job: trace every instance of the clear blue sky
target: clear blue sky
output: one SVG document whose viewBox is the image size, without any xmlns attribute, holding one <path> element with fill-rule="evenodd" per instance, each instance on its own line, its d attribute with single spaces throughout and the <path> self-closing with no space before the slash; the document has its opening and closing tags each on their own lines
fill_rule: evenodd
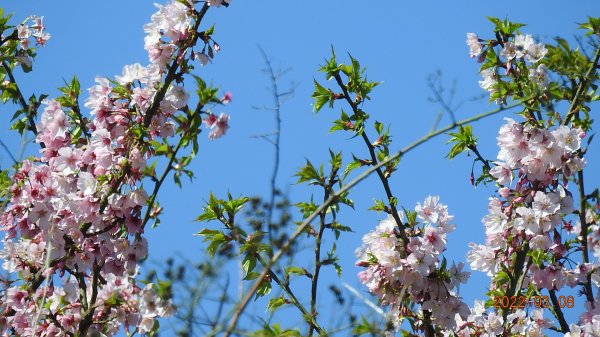
<svg viewBox="0 0 600 337">
<path fill-rule="evenodd" d="M 440 68 L 447 86 L 456 81 L 457 120 L 495 108 L 484 100 L 471 100 L 484 93 L 478 86 L 478 64 L 468 56 L 465 38 L 466 32 L 474 32 L 483 37 L 491 36 L 491 25 L 484 17 L 495 16 L 529 24 L 522 30 L 547 43 L 557 34 L 570 39 L 577 33 L 577 23 L 600 14 L 600 2 L 591 0 L 566 3 L 557 1 L 421 1 L 319 1 L 235 0 L 230 7 L 210 10 L 204 27 L 216 22 L 215 40 L 223 47 L 213 64 L 197 69 L 197 74 L 233 94 L 233 102 L 221 110 L 231 114 L 231 128 L 226 137 L 210 143 L 202 134 L 200 153 L 192 167 L 198 179 L 179 190 L 171 185 L 162 191 L 160 200 L 165 209 L 160 228 L 148 230 L 151 260 L 161 261 L 179 251 L 191 259 L 200 258 L 203 248 L 200 238 L 191 235 L 206 225 L 192 222 L 210 191 L 223 197 L 229 189 L 233 195 L 264 195 L 268 192 L 273 154 L 272 145 L 251 136 L 272 132 L 275 127 L 271 113 L 251 108 L 271 104 L 268 78 L 261 73 L 264 64 L 257 46 L 261 45 L 278 67 L 291 69 L 281 83 L 297 82 L 296 94 L 282 108 L 281 166 L 277 186 L 289 191 L 293 203 L 307 199 L 306 187 L 294 185 L 293 173 L 307 158 L 316 163 L 325 162 L 328 147 L 344 151 L 345 157 L 350 159 L 350 151 L 364 155 L 362 144 L 341 134 L 328 134 L 329 124 L 339 113 L 325 108 L 318 116 L 311 112 L 312 77 L 323 82 L 323 77 L 315 71 L 334 46 L 341 61 L 348 51 L 365 65 L 370 79 L 385 82 L 376 88 L 365 108 L 373 118 L 390 124 L 394 143 L 391 149 L 399 149 L 429 131 L 441 108 L 427 100 L 431 95 L 425 78 Z M 25 93 L 46 93 L 56 97 L 56 88 L 76 73 L 84 89 L 90 87 L 96 75 L 111 77 L 121 73 L 123 65 L 138 62 L 146 64 L 142 28 L 154 11 L 151 1 L 54 1 L 12 0 L 1 4 L 18 19 L 31 14 L 44 16 L 46 26 L 52 37 L 47 46 L 39 50 L 33 73 L 17 75 Z M 456 218 L 457 230 L 450 237 L 448 259 L 464 260 L 468 242 L 482 242 L 485 234 L 480 220 L 487 212 L 487 199 L 493 192 L 492 188 L 473 188 L 468 184 L 472 160 L 464 155 L 450 162 L 444 158 L 449 148 L 443 135 L 405 157 L 392 180 L 392 188 L 403 206 L 410 208 L 430 194 L 439 194 Z M 382 197 L 381 187 L 373 176 L 352 191 L 357 211 L 345 210 L 340 220 L 356 232 L 343 235 L 338 249 L 344 269 L 343 280 L 359 288 L 354 265 L 354 249 L 359 246 L 362 235 L 373 228 L 383 216 L 367 210 L 374 197 Z M 495 136 L 505 113 L 474 125 L 485 156 L 491 158 L 496 156 Z M 489 284 L 481 273 L 473 273 L 470 285 L 462 289 L 468 304 Z M 18 150 L 19 138 L 2 130 L 0 137 Z M 598 172 L 598 150 L 589 154 L 590 171 Z M 8 106 L 0 106 L 0 120 L 3 126 L 12 113 Z M 332 273 L 322 279 L 323 290 L 331 283 L 340 282 Z M 593 186 L 600 186 L 600 176 L 589 175 L 586 182 Z M 0 150 L 0 166 L 10 165 L 10 158 Z M 445 115 L 439 126 L 450 123 Z"/>
</svg>

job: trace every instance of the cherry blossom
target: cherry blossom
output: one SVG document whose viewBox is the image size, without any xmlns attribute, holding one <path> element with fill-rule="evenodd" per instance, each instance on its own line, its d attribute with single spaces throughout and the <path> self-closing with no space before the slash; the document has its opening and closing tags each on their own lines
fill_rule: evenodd
<svg viewBox="0 0 600 337">
<path fill-rule="evenodd" d="M 479 38 L 476 34 L 472 33 L 467 33 L 467 38 L 466 42 L 467 44 L 470 49 L 470 55 L 471 57 L 475 57 L 479 56 L 482 52 L 483 48 L 482 44 L 479 42 Z"/>
<path fill-rule="evenodd" d="M 175 133 L 174 115 L 188 105 L 189 95 L 183 86 L 171 84 L 166 89 L 158 104 L 154 104 L 169 62 L 176 51 L 188 42 L 194 22 L 192 9 L 177 0 L 164 5 L 157 5 L 158 10 L 144 28 L 147 34 L 145 41 L 150 63 L 147 67 L 137 63 L 125 66 L 122 73 L 112 81 L 104 77 L 97 77 L 84 104 L 93 118 L 86 124 L 90 136 L 74 141 L 72 120 L 58 101 L 47 98 L 38 126 L 37 142 L 43 145 L 40 158 L 24 162 L 14 175 L 10 202 L 0 217 L 0 225 L 5 234 L 1 254 L 5 271 L 19 274 L 23 282 L 10 285 L 6 290 L 9 301 L 0 302 L 0 311 L 14 313 L 7 316 L 2 327 L 10 326 L 18 336 L 66 336 L 75 334 L 86 315 L 92 315 L 89 330 L 94 335 L 113 336 L 121 327 L 147 334 L 155 327 L 156 319 L 173 313 L 171 304 L 157 296 L 155 286 L 149 283 L 141 290 L 134 280 L 139 272 L 138 262 L 146 258 L 148 250 L 142 218 L 148 195 L 141 186 L 142 172 L 152 154 L 144 143 L 158 137 L 173 137 Z M 34 26 L 21 25 L 17 28 L 23 48 L 28 38 L 35 37 L 40 43 L 47 40 L 41 18 L 33 18 Z M 211 125 L 211 140 L 224 135 L 228 128 L 229 116 L 222 113 Z M 141 139 L 134 129 L 145 120 L 149 119 L 147 140 Z M 98 293 L 94 300 L 88 297 L 93 291 Z M 93 301 L 93 311 L 87 307 Z"/>
<path fill-rule="evenodd" d="M 397 234 L 397 227 L 394 218 L 390 215 L 379 223 L 377 227 L 363 237 L 363 247 L 357 252 L 358 260 L 357 265 L 368 269 L 359 272 L 359 279 L 374 294 L 380 299 L 383 305 L 391 305 L 391 311 L 396 312 L 400 310 L 405 295 L 415 302 L 421 305 L 422 310 L 430 311 L 436 324 L 450 328 L 456 326 L 455 314 L 465 318 L 468 314 L 468 309 L 452 289 L 467 281 L 469 273 L 462 271 L 463 264 L 455 265 L 448 271 L 442 271 L 449 274 L 447 278 L 439 278 L 434 275 L 440 267 L 440 255 L 446 249 L 446 234 L 455 228 L 449 222 L 454 218 L 448 214 L 447 206 L 440 203 L 438 196 L 429 196 L 415 207 L 416 214 L 423 222 L 423 227 L 416 233 L 412 233 L 406 248 Z M 397 326 L 400 322 L 399 316 L 394 319 Z M 402 213 L 397 215 L 403 220 Z"/>
<path fill-rule="evenodd" d="M 214 140 L 222 136 L 226 133 L 229 128 L 229 122 L 230 116 L 222 112 L 218 117 L 210 112 L 210 115 L 202 121 L 210 128 L 209 139 Z"/>
</svg>

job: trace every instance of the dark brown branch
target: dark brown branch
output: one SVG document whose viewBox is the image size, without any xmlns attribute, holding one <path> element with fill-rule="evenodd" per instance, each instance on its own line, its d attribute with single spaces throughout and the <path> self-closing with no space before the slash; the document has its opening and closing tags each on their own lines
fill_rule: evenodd
<svg viewBox="0 0 600 337">
<path fill-rule="evenodd" d="M 592 83 L 596 73 L 600 59 L 600 46 L 598 46 L 592 62 L 589 69 L 581 80 L 578 87 L 574 97 L 573 98 L 569 109 L 563 121 L 562 125 L 567 125 L 575 115 L 580 111 L 578 106 L 579 102 Z"/>
<path fill-rule="evenodd" d="M 79 326 L 78 330 L 75 335 L 75 337 L 80 337 L 87 336 L 87 332 L 93 323 L 93 318 L 96 308 L 96 302 L 98 294 L 99 282 L 101 267 L 95 259 L 93 266 L 92 274 L 91 297 L 87 309 L 82 308 L 82 319 Z"/>
<path fill-rule="evenodd" d="M 317 315 L 316 305 L 317 301 L 318 283 L 320 272 L 322 266 L 321 255 L 321 248 L 324 231 L 327 228 L 326 221 L 327 208 L 319 214 L 319 229 L 315 240 L 314 261 L 315 265 L 311 279 L 311 298 L 310 303 L 311 311 L 311 315 L 315 320 Z M 330 175 L 324 192 L 323 200 L 324 204 L 329 198 L 336 180 L 337 171 L 338 170 L 332 167 L 332 171 Z M 309 336 L 312 336 L 315 329 L 314 330 L 312 325 L 309 330 Z M 317 330 L 317 332 L 321 332 Z"/>
<path fill-rule="evenodd" d="M 590 263 L 588 245 L 588 236 L 589 226 L 586 220 L 587 199 L 585 194 L 584 185 L 584 175 L 582 170 L 578 172 L 577 182 L 579 193 L 579 210 L 578 210 L 581 227 L 581 241 L 583 260 L 584 263 Z M 584 284 L 585 294 L 587 300 L 593 308 L 594 306 L 594 299 L 592 286 L 591 273 L 587 273 L 586 280 Z"/>
<path fill-rule="evenodd" d="M 384 188 L 391 210 L 391 214 L 395 221 L 399 229 L 399 234 L 405 248 L 408 243 L 408 238 L 406 235 L 404 225 L 398 214 L 398 211 L 394 200 L 395 198 L 392 193 L 388 181 L 381 168 L 377 168 L 376 172 Z M 334 77 L 339 87 L 342 89 L 344 98 L 351 107 L 355 115 L 359 114 L 358 104 L 352 100 L 346 86 L 343 82 L 341 77 L 338 72 Z M 379 163 L 375 153 L 375 149 L 365 131 L 360 134 L 368 148 L 373 167 Z"/>
<path fill-rule="evenodd" d="M 29 128 L 37 137 L 38 131 L 35 122 L 34 116 L 35 110 L 28 104 L 17 83 L 11 68 L 5 61 L 2 61 L 2 65 L 5 71 L 9 78 L 10 82 L 14 84 L 16 88 L 17 100 L 26 114 L 27 119 L 29 124 Z M 45 148 L 45 144 L 40 143 L 41 148 Z"/>
<path fill-rule="evenodd" d="M 521 245 L 520 250 L 516 254 L 514 265 L 514 274 L 510 278 L 510 283 L 506 293 L 506 297 L 510 298 L 519 294 L 521 290 L 523 281 L 531 264 L 531 260 L 527 259 L 527 254 L 529 250 L 529 243 L 526 241 Z M 509 310 L 502 310 L 503 317 L 505 324 L 505 329 L 507 325 L 507 318 Z"/>
<path fill-rule="evenodd" d="M 566 321 L 559 302 L 556 295 L 556 290 L 553 289 L 549 291 L 550 298 L 553 306 L 553 310 L 552 310 L 554 314 L 558 320 L 562 331 L 559 331 L 563 333 L 567 333 L 570 331 L 568 323 Z"/>
<path fill-rule="evenodd" d="M 468 148 L 474 153 L 479 161 L 484 165 L 488 172 L 491 170 L 491 165 L 490 167 L 489 161 L 484 158 L 483 157 L 480 153 L 476 146 L 469 146 Z"/>
</svg>

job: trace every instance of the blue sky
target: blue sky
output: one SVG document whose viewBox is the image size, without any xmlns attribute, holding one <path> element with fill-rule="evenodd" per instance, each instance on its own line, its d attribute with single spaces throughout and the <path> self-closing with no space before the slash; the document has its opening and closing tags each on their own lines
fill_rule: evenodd
<svg viewBox="0 0 600 337">
<path fill-rule="evenodd" d="M 307 200 L 309 194 L 304 186 L 294 185 L 293 173 L 308 159 L 315 163 L 326 162 L 328 146 L 350 158 L 350 153 L 365 154 L 361 143 L 342 134 L 329 134 L 330 121 L 338 116 L 338 110 L 323 109 L 319 114 L 312 113 L 311 98 L 313 77 L 323 83 L 325 79 L 316 71 L 333 45 L 341 62 L 349 52 L 366 67 L 370 79 L 383 82 L 373 93 L 365 108 L 373 118 L 390 125 L 395 149 L 399 149 L 429 131 L 442 107 L 427 100 L 432 95 L 427 85 L 427 77 L 439 69 L 443 73 L 442 81 L 448 87 L 456 83 L 457 120 L 496 108 L 484 99 L 473 99 L 485 94 L 478 86 L 478 64 L 468 56 L 465 38 L 466 32 L 474 32 L 485 38 L 491 36 L 491 26 L 485 16 L 495 16 L 529 24 L 523 30 L 545 43 L 558 35 L 571 39 L 577 32 L 577 23 L 600 13 L 600 2 L 518 1 L 489 2 L 485 1 L 317 1 L 235 0 L 230 7 L 210 10 L 203 27 L 216 23 L 215 39 L 222 47 L 213 64 L 195 70 L 199 76 L 233 94 L 233 103 L 215 111 L 231 113 L 231 128 L 225 138 L 211 142 L 202 134 L 200 154 L 192 165 L 198 179 L 180 189 L 170 185 L 161 192 L 160 201 L 165 210 L 161 226 L 147 231 L 152 261 L 161 261 L 179 252 L 192 259 L 201 257 L 204 248 L 199 237 L 191 236 L 205 225 L 193 222 L 210 191 L 221 197 L 229 191 L 234 195 L 267 195 L 274 151 L 270 144 L 253 136 L 272 132 L 275 127 L 272 113 L 252 108 L 272 104 L 268 78 L 260 72 L 264 65 L 258 46 L 263 48 L 277 67 L 290 70 L 281 81 L 283 87 L 292 82 L 297 85 L 294 96 L 285 103 L 282 112 L 281 165 L 277 186 L 289 191 L 292 202 Z M 138 62 L 146 64 L 142 28 L 154 11 L 151 1 L 88 1 L 64 0 L 59 2 L 20 0 L 1 4 L 18 19 L 34 14 L 44 16 L 47 29 L 53 36 L 46 47 L 39 50 L 33 73 L 17 75 L 25 93 L 46 93 L 57 96 L 56 88 L 76 74 L 84 88 L 91 87 L 96 75 L 111 77 L 121 73 L 123 65 Z M 487 200 L 494 189 L 468 185 L 472 159 L 462 155 L 451 162 L 444 158 L 449 148 L 445 143 L 448 137 L 443 135 L 406 156 L 391 181 L 392 189 L 404 207 L 410 208 L 430 194 L 438 194 L 455 218 L 457 229 L 451 236 L 447 257 L 459 261 L 464 259 L 468 242 L 483 242 L 484 234 L 480 220 L 487 212 Z M 374 176 L 351 191 L 357 211 L 347 210 L 341 213 L 341 222 L 355 231 L 342 236 L 338 249 L 344 269 L 343 280 L 360 289 L 354 265 L 354 249 L 359 246 L 362 235 L 374 228 L 383 215 L 368 211 L 373 199 L 384 194 Z M 474 124 L 474 132 L 479 136 L 484 156 L 492 159 L 496 154 L 495 137 L 503 117 L 512 115 L 508 112 Z M 468 287 L 463 287 L 463 295 L 469 304 L 489 284 L 485 276 L 475 272 Z M 14 134 L 2 131 L 0 138 L 17 150 L 21 140 Z M 0 106 L 0 121 L 4 124 L 12 114 L 8 106 Z M 341 282 L 331 272 L 322 279 L 324 290 L 329 284 Z M 597 150 L 588 156 L 591 171 L 598 171 Z M 600 176 L 589 175 L 586 182 L 591 186 L 600 186 Z M 0 166 L 10 165 L 10 158 L 0 150 Z M 439 126 L 448 124 L 450 119 L 444 115 Z"/>
</svg>

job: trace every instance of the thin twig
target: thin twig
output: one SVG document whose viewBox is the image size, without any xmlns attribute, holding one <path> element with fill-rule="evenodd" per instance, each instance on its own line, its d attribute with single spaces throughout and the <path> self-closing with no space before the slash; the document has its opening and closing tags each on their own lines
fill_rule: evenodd
<svg viewBox="0 0 600 337">
<path fill-rule="evenodd" d="M 562 125 L 567 125 L 579 110 L 577 106 L 582 96 L 588 89 L 591 84 L 594 77 L 596 73 L 600 59 L 600 46 L 598 46 L 595 53 L 594 59 L 590 66 L 590 67 L 580 82 L 576 93 L 572 101 L 568 111 L 563 121 Z"/>
<path fill-rule="evenodd" d="M 33 117 L 34 112 L 31 106 L 27 102 L 17 83 L 11 68 L 5 61 L 2 61 L 2 65 L 5 71 L 9 78 L 10 82 L 15 85 L 17 95 L 17 99 L 22 108 L 25 112 L 29 124 L 29 128 L 37 137 L 38 131 L 35 122 L 34 115 Z M 39 143 L 42 148 L 45 148 L 45 145 L 43 143 Z"/>
<path fill-rule="evenodd" d="M 10 150 L 2 140 L 0 138 L 0 144 L 8 154 L 13 162 L 13 164 L 17 164 L 18 162 L 17 160 Z"/>
<path fill-rule="evenodd" d="M 276 73 L 269 58 L 268 57 L 264 49 L 260 46 L 258 46 L 260 52 L 264 60 L 266 67 L 264 71 L 270 79 L 270 90 L 272 95 L 274 107 L 268 109 L 274 112 L 276 130 L 272 134 L 274 137 L 274 141 L 265 136 L 261 137 L 272 143 L 275 149 L 273 163 L 273 170 L 270 181 L 270 200 L 268 206 L 267 213 L 265 218 L 267 223 L 267 233 L 270 244 L 273 244 L 273 230 L 272 218 L 274 209 L 276 189 L 276 183 L 280 162 L 280 147 L 281 125 L 281 110 L 282 102 L 280 98 L 288 96 L 292 94 L 294 90 L 289 90 L 285 93 L 281 93 L 278 85 L 278 81 L 283 72 L 280 71 Z"/>
<path fill-rule="evenodd" d="M 344 287 L 368 306 L 381 316 L 387 319 L 387 316 L 383 310 L 377 305 L 368 299 L 363 296 L 354 288 L 347 283 L 346 282 L 342 282 L 342 286 Z"/>
<path fill-rule="evenodd" d="M 322 241 L 326 225 L 325 221 L 327 213 L 327 208 L 319 214 L 319 227 L 315 241 L 314 258 L 314 268 L 311 280 L 311 295 L 310 299 L 311 313 L 312 318 L 316 320 L 317 312 L 316 307 L 317 301 L 318 283 L 320 272 L 322 266 L 321 255 L 321 249 Z M 333 187 L 336 181 L 337 173 L 337 168 L 332 167 L 332 171 L 329 176 L 328 182 L 324 187 L 323 201 L 325 202 L 329 199 L 329 195 L 333 192 Z M 314 331 L 313 326 L 310 326 L 308 336 L 312 336 Z"/>
<path fill-rule="evenodd" d="M 455 113 L 454 109 L 450 106 L 452 103 L 454 96 L 456 83 L 453 84 L 450 94 L 450 98 L 447 100 L 443 98 L 441 85 L 436 85 L 436 84 L 441 76 L 441 71 L 437 71 L 439 72 L 434 75 L 429 76 L 428 81 L 428 85 L 430 89 L 434 95 L 432 101 L 440 104 L 443 109 L 448 113 L 451 119 L 452 124 L 456 123 Z"/>
<path fill-rule="evenodd" d="M 184 136 L 182 136 L 171 156 L 167 165 L 163 173 L 160 178 L 155 185 L 148 204 L 144 218 L 142 223 L 142 227 L 145 227 L 146 223 L 150 218 L 151 212 L 154 207 L 154 203 L 157 195 L 164 181 L 170 172 L 174 168 L 173 164 L 177 156 L 178 152 L 186 141 Z"/>
</svg>

